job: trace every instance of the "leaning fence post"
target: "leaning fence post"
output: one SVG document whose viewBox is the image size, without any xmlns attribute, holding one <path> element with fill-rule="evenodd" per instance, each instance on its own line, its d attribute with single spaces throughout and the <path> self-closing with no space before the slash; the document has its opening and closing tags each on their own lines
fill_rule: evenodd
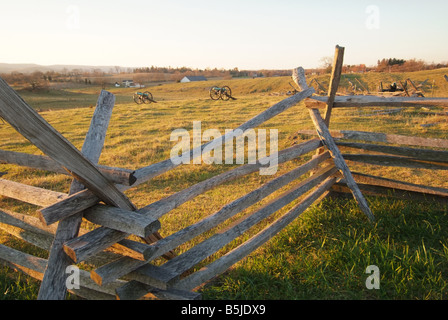
<svg viewBox="0 0 448 320">
<path fill-rule="evenodd" d="M 347 185 L 350 189 L 361 210 L 364 212 L 371 222 L 375 222 L 375 218 L 370 209 L 366 200 L 362 194 L 352 175 L 350 170 L 347 165 L 333 138 L 332 137 L 330 132 L 323 119 L 322 118 L 318 109 L 309 109 L 309 113 L 316 128 L 316 130 L 323 144 L 328 147 L 334 160 L 336 166 L 342 173 L 346 180 Z"/>
<path fill-rule="evenodd" d="M 74 263 L 66 254 L 63 249 L 63 244 L 67 241 L 76 237 L 78 234 L 83 215 L 84 213 L 80 212 L 60 221 L 56 233 L 55 238 L 50 251 L 48 262 L 40 288 L 38 296 L 38 300 L 61 300 L 65 299 L 67 290 L 65 283 L 67 276 L 65 272 L 66 268 Z M 103 90 L 100 95 L 98 101 L 91 123 L 82 148 L 82 152 L 85 157 L 94 163 L 98 162 L 104 144 L 106 133 L 112 113 L 115 102 L 115 95 Z M 73 180 L 70 189 L 70 195 L 80 191 L 85 188 L 79 181 Z"/>
</svg>

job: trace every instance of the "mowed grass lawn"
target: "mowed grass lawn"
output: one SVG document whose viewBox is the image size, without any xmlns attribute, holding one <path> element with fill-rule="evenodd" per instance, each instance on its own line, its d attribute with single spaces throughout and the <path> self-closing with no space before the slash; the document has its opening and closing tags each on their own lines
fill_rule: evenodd
<svg viewBox="0 0 448 320">
<path fill-rule="evenodd" d="M 352 199 L 327 199 L 312 207 L 274 238 L 219 277 L 199 289 L 206 299 L 448 299 L 448 214 L 446 205 L 430 201 L 408 201 L 386 198 L 366 197 L 378 221 L 371 225 Z M 177 83 L 148 87 L 158 104 L 137 105 L 130 100 L 135 89 L 107 88 L 118 97 L 99 164 L 136 169 L 170 158 L 170 149 L 177 143 L 169 140 L 172 130 L 184 128 L 192 135 L 193 121 L 202 121 L 202 131 L 209 129 L 233 129 L 286 97 L 283 93 L 291 89 L 288 77 L 260 79 L 244 79 L 183 84 Z M 411 108 L 389 115 L 370 115 L 379 108 L 362 109 L 338 109 L 333 112 L 331 129 L 372 131 L 435 138 L 448 138 L 446 116 L 420 114 L 421 108 Z M 24 93 L 23 98 L 38 110 L 44 118 L 78 148 L 82 146 L 100 89 L 96 87 L 81 87 L 63 91 L 51 91 L 40 95 Z M 217 211 L 224 205 L 240 197 L 273 178 L 256 173 L 226 183 L 195 198 L 163 216 L 161 234 L 167 236 Z M 125 192 L 137 207 L 142 207 L 234 167 L 230 165 L 184 165 Z M 304 104 L 299 104 L 262 125 L 259 129 L 279 129 L 279 150 L 308 139 L 295 132 L 314 128 Z M 448 188 L 448 174 L 443 171 L 393 168 L 377 166 L 366 167 L 350 162 L 352 170 L 415 183 Z M 0 164 L 0 171 L 8 173 L 2 178 L 67 193 L 71 180 L 65 176 Z M 2 267 L 0 273 L 0 299 L 36 299 L 40 282 L 14 272 L 10 268 Z M 0 126 L 0 149 L 42 154 L 6 123 Z M 240 244 L 297 203 L 299 199 L 231 243 L 196 268 L 200 268 Z M 0 243 L 46 258 L 47 253 L 0 231 Z M 208 97 L 208 88 L 215 85 L 230 85 L 237 100 L 213 101 Z M 36 207 L 1 197 L 0 206 L 9 210 L 35 215 Z M 366 267 L 376 265 L 380 272 L 380 289 L 366 289 Z M 215 232 L 226 228 L 232 220 L 177 248 L 176 253 L 180 254 Z M 281 166 L 274 178 L 311 159 L 311 153 Z M 236 216 L 237 219 L 254 210 L 288 189 L 289 185 Z M 437 80 L 437 85 L 430 95 L 448 96 L 444 82 Z M 433 73 L 402 75 L 423 81 Z M 363 79 L 372 86 L 377 80 L 377 74 Z M 432 112 L 440 113 L 447 110 L 433 107 Z"/>
</svg>

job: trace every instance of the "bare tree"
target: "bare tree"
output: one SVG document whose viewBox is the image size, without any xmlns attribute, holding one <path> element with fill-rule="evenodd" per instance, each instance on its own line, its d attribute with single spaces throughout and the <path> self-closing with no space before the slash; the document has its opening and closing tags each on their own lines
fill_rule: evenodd
<svg viewBox="0 0 448 320">
<path fill-rule="evenodd" d="M 333 57 L 327 56 L 326 57 L 322 57 L 320 60 L 320 63 L 322 70 L 323 68 L 326 73 L 330 73 L 332 69 L 333 61 Z"/>
</svg>

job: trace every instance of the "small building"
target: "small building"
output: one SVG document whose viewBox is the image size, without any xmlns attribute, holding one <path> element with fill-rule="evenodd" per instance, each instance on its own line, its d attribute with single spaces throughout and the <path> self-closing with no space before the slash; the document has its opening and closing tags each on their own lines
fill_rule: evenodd
<svg viewBox="0 0 448 320">
<path fill-rule="evenodd" d="M 182 83 L 197 81 L 207 81 L 207 79 L 203 76 L 186 76 L 179 81 Z"/>
</svg>

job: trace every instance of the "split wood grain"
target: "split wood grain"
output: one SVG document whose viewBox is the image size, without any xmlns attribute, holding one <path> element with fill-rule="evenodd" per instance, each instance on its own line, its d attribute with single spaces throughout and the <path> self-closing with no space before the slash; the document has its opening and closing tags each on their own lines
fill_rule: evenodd
<svg viewBox="0 0 448 320">
<path fill-rule="evenodd" d="M 448 149 L 448 139 L 430 138 L 418 137 L 373 132 L 358 131 L 342 130 L 329 130 L 334 139 L 359 140 L 374 142 L 378 142 L 394 144 L 399 144 L 411 146 L 429 147 L 436 148 L 443 148 Z M 317 135 L 317 132 L 314 130 L 301 130 L 296 133 L 302 134 L 313 135 Z"/>
<path fill-rule="evenodd" d="M 145 238 L 159 230 L 161 226 L 160 221 L 149 216 L 138 213 L 135 211 L 131 211 L 104 205 L 98 205 L 84 211 L 84 218 L 91 222 L 101 226 L 127 233 L 136 235 Z"/>
<path fill-rule="evenodd" d="M 382 145 L 377 144 L 355 143 L 336 141 L 336 145 L 341 148 L 342 147 L 352 148 L 365 150 L 388 154 L 398 155 L 402 156 L 409 157 L 415 160 L 429 161 L 442 162 L 448 162 L 448 151 L 443 151 L 424 149 L 401 147 Z"/>
<path fill-rule="evenodd" d="M 444 205 L 448 205 L 448 190 L 440 191 L 434 191 L 433 187 L 414 185 L 408 186 L 405 182 L 398 181 L 395 183 L 389 183 L 388 187 L 382 180 L 371 182 L 362 182 L 362 180 L 357 181 L 358 185 L 365 195 L 389 197 L 405 200 L 435 201 Z M 350 190 L 342 180 L 340 183 L 334 185 L 331 190 L 333 194 L 339 195 L 342 194 L 351 194 Z"/>
<path fill-rule="evenodd" d="M 293 80 L 302 91 L 308 89 L 309 87 L 306 81 L 305 70 L 302 68 L 304 67 L 299 67 L 295 69 L 294 68 L 292 74 L 292 78 Z"/>
<path fill-rule="evenodd" d="M 67 175 L 71 174 L 58 163 L 47 156 L 30 154 L 12 151 L 0 150 L 0 163 L 9 164 L 15 164 L 21 166 Z M 136 178 L 133 176 L 134 170 L 113 167 L 98 165 L 96 165 L 99 171 L 109 180 L 114 183 L 129 186 L 136 182 Z"/>
<path fill-rule="evenodd" d="M 148 264 L 148 261 L 142 261 L 130 257 L 124 256 L 119 259 L 110 262 L 96 269 L 91 271 L 91 276 L 92 280 L 99 285 L 104 285 L 114 281 L 115 280 L 121 278 L 128 280 L 136 280 L 160 289 L 166 289 L 170 287 L 173 279 L 177 276 L 167 271 L 162 271 L 159 267 Z"/>
<path fill-rule="evenodd" d="M 410 191 L 427 194 L 428 195 L 435 195 L 448 198 L 448 189 L 436 187 L 432 187 L 424 185 L 415 184 L 376 176 L 352 172 L 353 176 L 357 182 L 361 183 L 368 184 L 407 191 Z"/>
<path fill-rule="evenodd" d="M 444 162 L 423 161 L 415 159 L 395 156 L 381 155 L 359 154 L 342 154 L 342 156 L 346 161 L 350 161 L 370 164 L 373 165 L 386 166 L 397 167 L 416 168 L 436 170 L 448 170 L 448 163 Z"/>
<path fill-rule="evenodd" d="M 30 231 L 35 233 L 44 235 L 49 237 L 53 237 L 56 232 L 56 226 L 47 226 L 41 222 L 38 218 L 28 215 L 19 213 L 4 209 L 0 209 L 0 223 L 8 225 Z M 48 247 L 44 248 L 44 249 L 48 250 Z"/>
<path fill-rule="evenodd" d="M 334 160 L 336 166 L 341 172 L 346 180 L 348 186 L 352 191 L 353 195 L 359 206 L 361 210 L 368 218 L 371 222 L 375 222 L 375 218 L 370 209 L 366 200 L 359 189 L 346 163 L 334 141 L 327 126 L 325 124 L 322 118 L 318 109 L 309 109 L 309 113 L 316 128 L 316 130 L 324 145 L 326 145 L 331 153 Z"/>
<path fill-rule="evenodd" d="M 0 210 L 0 229 L 5 232 L 16 237 L 16 238 L 27 242 L 39 248 L 47 250 L 50 248 L 56 231 L 54 227 L 50 227 L 42 226 L 41 222 L 37 218 L 6 210 Z"/>
<path fill-rule="evenodd" d="M 178 277 L 170 272 L 168 272 L 160 267 L 147 263 L 139 268 L 125 275 L 123 279 L 130 281 L 130 280 L 134 280 L 151 286 L 159 289 L 166 290 L 171 288 L 173 283 L 178 280 Z"/>
<path fill-rule="evenodd" d="M 280 218 L 273 223 L 239 246 L 211 263 L 205 267 L 180 280 L 174 287 L 183 290 L 192 290 L 203 283 L 224 272 L 231 266 L 237 262 L 243 259 L 270 239 L 298 217 L 318 199 L 322 197 L 338 179 L 334 177 L 330 177 L 315 189 L 312 193 L 305 197 L 302 201 Z"/>
<path fill-rule="evenodd" d="M 366 95 L 356 95 L 354 96 L 336 96 L 333 104 L 333 108 L 350 108 L 354 107 L 358 108 L 367 107 L 415 107 L 422 106 L 431 107 L 429 106 L 438 107 L 448 107 L 448 98 L 436 98 L 414 97 L 389 97 Z M 308 99 L 323 103 L 320 107 L 325 107 L 329 100 L 328 97 L 313 96 Z"/>
<path fill-rule="evenodd" d="M 336 95 L 340 82 L 343 64 L 344 53 L 345 49 L 344 47 L 336 46 L 334 58 L 332 71 L 330 81 L 327 104 L 325 109 L 324 120 L 325 126 L 329 127 L 331 115 Z"/>
<path fill-rule="evenodd" d="M 71 194 L 64 199 L 54 203 L 44 208 L 38 210 L 37 212 L 41 221 L 49 225 L 57 222 L 63 219 L 69 218 L 95 205 L 99 202 L 98 198 L 94 193 L 87 189 L 84 189 L 72 194 Z"/>
<path fill-rule="evenodd" d="M 3 179 L 0 179 L 0 195 L 35 205 L 40 206 L 46 206 L 59 201 L 68 197 L 68 194 L 53 191 L 42 188 L 36 187 L 31 186 L 16 182 Z"/>
<path fill-rule="evenodd" d="M 116 289 L 116 295 L 118 300 L 137 300 L 147 298 L 147 299 L 168 300 L 201 300 L 201 294 L 194 292 L 187 291 L 175 289 L 162 290 L 140 282 L 136 281 L 129 281 L 121 287 Z"/>
</svg>

